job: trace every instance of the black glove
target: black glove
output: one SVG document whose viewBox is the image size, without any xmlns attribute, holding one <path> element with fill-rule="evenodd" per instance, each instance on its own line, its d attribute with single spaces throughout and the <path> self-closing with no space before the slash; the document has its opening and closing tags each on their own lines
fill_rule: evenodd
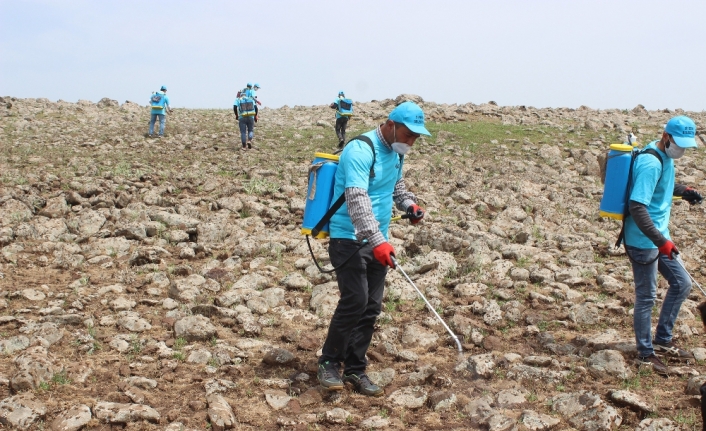
<svg viewBox="0 0 706 431">
<path fill-rule="evenodd" d="M 703 199 L 702 195 L 698 193 L 694 188 L 688 187 L 684 192 L 681 199 L 685 200 L 691 204 L 691 205 L 700 204 L 702 203 Z"/>
</svg>

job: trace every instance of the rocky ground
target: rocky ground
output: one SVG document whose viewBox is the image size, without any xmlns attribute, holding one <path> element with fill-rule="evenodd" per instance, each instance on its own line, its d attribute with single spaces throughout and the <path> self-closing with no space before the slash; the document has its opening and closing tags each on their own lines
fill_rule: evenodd
<svg viewBox="0 0 706 431">
<path fill-rule="evenodd" d="M 236 121 L 229 110 L 177 110 L 169 117 L 165 139 L 146 139 L 148 107 L 102 99 L 98 104 L 0 97 L 0 422 L 8 428 L 65 430 L 146 429 L 174 430 L 455 429 L 524 430 L 700 429 L 697 389 L 706 378 L 706 349 L 695 307 L 702 298 L 696 289 L 682 309 L 675 331 L 681 344 L 696 355 L 696 363 L 670 362 L 671 376 L 664 378 L 633 366 L 632 275 L 626 256 L 612 247 L 620 224 L 597 217 L 602 190 L 598 161 L 608 146 L 633 131 L 643 143 L 655 138 L 674 112 L 645 110 L 543 109 L 485 104 L 439 105 L 407 94 L 394 99 L 357 104 L 349 136 L 373 128 L 399 102 L 412 98 L 424 107 L 433 137 L 419 140 L 405 162 L 407 186 L 417 194 L 429 215 L 416 227 L 400 221 L 391 228 L 391 240 L 403 267 L 463 341 L 464 356 L 459 359 L 453 342 L 398 271 L 387 277 L 384 309 L 369 353 L 371 378 L 386 389 L 383 397 L 372 399 L 347 391 L 331 394 L 318 390 L 315 362 L 339 296 L 334 278 L 315 269 L 300 231 L 308 169 L 314 152 L 334 150 L 333 113 L 327 106 L 262 109 L 253 151 L 240 151 Z M 695 278 L 706 281 L 705 242 L 700 228 L 705 208 L 676 201 L 671 232 Z M 677 180 L 706 190 L 703 146 L 677 162 Z M 327 263 L 326 240 L 313 245 L 320 262 Z M 706 128 L 705 113 L 689 113 L 702 131 Z"/>
</svg>

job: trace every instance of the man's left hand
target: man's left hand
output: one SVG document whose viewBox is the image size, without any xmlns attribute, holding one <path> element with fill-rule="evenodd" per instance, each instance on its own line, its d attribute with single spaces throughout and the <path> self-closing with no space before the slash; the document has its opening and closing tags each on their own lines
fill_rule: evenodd
<svg viewBox="0 0 706 431">
<path fill-rule="evenodd" d="M 700 194 L 694 189 L 690 187 L 687 187 L 682 196 L 682 199 L 685 200 L 691 204 L 691 205 L 700 204 L 702 203 L 703 199 L 702 195 Z"/>
<path fill-rule="evenodd" d="M 416 224 L 420 221 L 421 221 L 425 214 L 424 210 L 416 204 L 413 204 L 408 207 L 406 211 L 409 216 L 410 221 L 412 224 Z"/>
</svg>

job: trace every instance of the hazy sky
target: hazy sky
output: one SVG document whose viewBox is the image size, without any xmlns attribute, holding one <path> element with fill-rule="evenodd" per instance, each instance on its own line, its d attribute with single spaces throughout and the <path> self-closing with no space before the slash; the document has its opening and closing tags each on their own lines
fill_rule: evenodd
<svg viewBox="0 0 706 431">
<path fill-rule="evenodd" d="M 174 107 L 231 108 L 236 91 L 250 81 L 260 83 L 259 99 L 268 107 L 329 104 L 341 89 L 354 100 L 365 101 L 395 97 L 410 92 L 439 103 L 482 103 L 493 100 L 502 105 L 528 105 L 538 107 L 632 108 L 640 102 L 649 109 L 676 108 L 698 111 L 706 109 L 706 1 L 540 0 L 384 0 L 236 1 L 86 0 L 41 1 L 0 0 L 0 95 L 96 101 L 103 97 L 146 104 L 152 90 L 166 84 Z"/>
</svg>

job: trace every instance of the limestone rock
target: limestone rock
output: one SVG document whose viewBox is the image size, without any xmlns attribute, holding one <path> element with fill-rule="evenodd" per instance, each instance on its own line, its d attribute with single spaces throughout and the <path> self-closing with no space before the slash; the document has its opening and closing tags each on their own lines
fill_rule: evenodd
<svg viewBox="0 0 706 431">
<path fill-rule="evenodd" d="M 532 431 L 539 431 L 548 430 L 553 428 L 560 423 L 560 419 L 544 414 L 539 413 L 531 410 L 526 410 L 522 412 L 520 420 L 526 428 Z"/>
<path fill-rule="evenodd" d="M 393 392 L 393 393 L 388 396 L 388 400 L 396 406 L 411 409 L 416 409 L 422 407 L 428 399 L 428 392 L 421 387 L 406 387 Z"/>
<path fill-rule="evenodd" d="M 175 322 L 174 328 L 176 338 L 184 338 L 188 341 L 208 341 L 215 335 L 217 330 L 215 326 L 211 323 L 209 318 L 201 315 L 194 315 L 190 316 L 187 316 Z"/>
<path fill-rule="evenodd" d="M 591 373 L 597 376 L 608 375 L 621 379 L 627 379 L 632 376 L 632 372 L 626 363 L 621 353 L 613 350 L 603 350 L 593 353 L 588 360 L 588 366 Z"/>
<path fill-rule="evenodd" d="M 98 420 L 113 424 L 125 424 L 133 422 L 146 421 L 158 423 L 160 419 L 160 414 L 150 406 L 138 404 L 127 404 L 108 402 L 97 402 L 93 408 L 93 413 Z"/>
<path fill-rule="evenodd" d="M 40 401 L 35 398 L 33 394 L 29 393 L 25 393 L 6 398 L 0 401 L 0 424 L 18 429 L 25 430 L 29 429 L 39 420 L 43 419 L 46 414 L 46 406 Z"/>
<path fill-rule="evenodd" d="M 265 399 L 268 405 L 274 410 L 281 410 L 286 407 L 291 399 L 292 398 L 283 391 L 275 390 L 265 390 Z"/>
<path fill-rule="evenodd" d="M 235 424 L 236 420 L 234 413 L 230 405 L 222 395 L 213 393 L 207 396 L 208 410 L 208 414 L 211 426 L 212 426 L 214 431 L 220 431 L 233 428 Z"/>
<path fill-rule="evenodd" d="M 77 405 L 59 414 L 50 425 L 52 431 L 77 431 L 84 427 L 91 420 L 92 416 L 90 408 L 86 405 Z"/>
</svg>

